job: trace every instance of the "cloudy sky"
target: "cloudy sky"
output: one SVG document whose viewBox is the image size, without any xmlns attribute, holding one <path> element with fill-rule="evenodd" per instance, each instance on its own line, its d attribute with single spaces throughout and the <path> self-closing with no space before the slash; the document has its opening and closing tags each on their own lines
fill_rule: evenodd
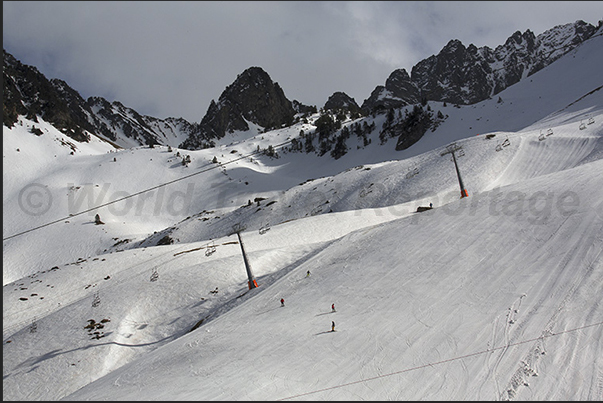
<svg viewBox="0 0 603 403">
<path fill-rule="evenodd" d="M 211 100 L 217 100 L 226 86 L 231 84 L 241 72 L 252 66 L 262 67 L 283 89 L 288 99 L 319 107 L 336 91 L 344 91 L 361 105 L 377 85 L 382 85 L 393 70 L 404 67 L 409 73 L 416 63 L 439 52 L 451 39 L 459 39 L 466 45 L 497 47 L 514 32 L 529 29 L 537 35 L 555 26 L 582 20 L 595 25 L 603 18 L 603 2 L 591 1 L 516 2 L 478 1 L 329 2 L 257 1 L 169 1 L 98 1 L 3 1 L 3 48 L 25 64 L 36 66 L 47 78 L 61 78 L 84 97 L 101 96 L 110 101 L 118 101 L 142 114 L 159 118 L 182 117 L 191 122 L 199 122 L 205 114 Z"/>
</svg>

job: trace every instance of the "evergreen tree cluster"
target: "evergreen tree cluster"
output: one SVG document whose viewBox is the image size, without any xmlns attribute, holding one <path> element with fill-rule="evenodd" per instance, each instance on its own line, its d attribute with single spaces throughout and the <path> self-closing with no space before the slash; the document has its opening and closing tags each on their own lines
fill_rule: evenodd
<svg viewBox="0 0 603 403">
<path fill-rule="evenodd" d="M 258 145 L 257 150 L 258 152 L 271 158 L 277 159 L 279 158 L 279 154 L 276 151 L 272 145 L 268 145 L 268 147 L 264 149 L 261 149 Z"/>
<path fill-rule="evenodd" d="M 349 138 L 353 135 L 362 140 L 363 148 L 372 142 L 368 136 L 375 128 L 375 122 L 369 123 L 365 120 L 361 122 L 357 121 L 348 125 L 343 124 L 348 117 L 345 111 L 334 111 L 324 112 L 314 123 L 316 129 L 310 132 L 300 131 L 299 138 L 292 138 L 290 146 L 285 150 L 291 152 L 302 152 L 309 153 L 316 152 L 320 157 L 328 153 L 335 159 L 339 159 L 348 152 L 349 148 L 347 143 Z M 353 113 L 350 115 L 356 118 L 361 116 Z"/>
<path fill-rule="evenodd" d="M 379 134 L 380 143 L 383 144 L 392 138 L 398 137 L 396 147 L 397 151 L 403 150 L 415 143 L 431 128 L 433 132 L 437 127 L 446 118 L 439 110 L 434 117 L 434 112 L 428 104 L 424 105 L 422 103 L 413 105 L 412 109 L 405 108 L 403 113 L 399 108 L 397 111 L 393 108 L 388 110 L 386 119 Z"/>
</svg>

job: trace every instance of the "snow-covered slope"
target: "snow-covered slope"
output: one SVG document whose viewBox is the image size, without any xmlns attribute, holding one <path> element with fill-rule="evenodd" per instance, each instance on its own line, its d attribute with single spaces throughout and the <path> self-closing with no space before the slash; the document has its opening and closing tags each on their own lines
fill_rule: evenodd
<svg viewBox="0 0 603 403">
<path fill-rule="evenodd" d="M 601 398 L 597 370 L 603 350 L 603 310 L 599 297 L 603 291 L 603 263 L 601 259 L 603 225 L 601 159 L 439 205 L 432 211 L 404 215 L 404 205 L 315 216 L 276 225 L 266 232 L 243 232 L 243 238 L 259 287 L 246 293 L 247 279 L 236 237 L 124 251 L 58 267 L 5 286 L 4 392 L 6 398 L 55 400 L 75 391 L 67 399 L 268 400 L 299 397 L 323 400 L 394 399 L 494 400 L 508 398 L 547 400 L 595 400 Z M 554 135 L 538 145 L 572 153 L 565 138 L 554 145 Z M 515 177 L 529 168 L 521 159 L 508 165 L 507 173 Z M 86 329 L 88 318 L 103 323 L 103 328 Z M 600 138 L 601 124 L 586 129 Z M 330 333 L 331 320 L 336 322 L 336 333 Z M 188 333 L 202 319 L 200 328 Z M 338 312 L 329 312 L 333 302 Z"/>
<path fill-rule="evenodd" d="M 260 278 L 260 287 L 238 300 L 232 295 L 233 308 L 228 313 L 148 355 L 121 368 L 69 396 L 68 400 L 107 399 L 249 400 L 304 399 L 329 400 L 489 400 L 509 399 L 552 400 L 600 400 L 600 375 L 603 328 L 603 308 L 600 302 L 603 281 L 601 213 L 586 203 L 579 203 L 568 216 L 558 209 L 535 216 L 527 205 L 519 206 L 507 201 L 499 205 L 507 214 L 490 214 L 492 194 L 484 200 L 473 207 L 471 199 L 464 199 L 418 219 L 407 218 L 353 232 L 293 266 L 286 266 L 288 273 L 277 280 Z M 603 188 L 598 170 L 603 167 L 600 162 L 525 182 L 509 188 L 502 194 L 543 192 L 562 183 L 567 191 L 575 192 L 580 200 L 603 197 L 602 192 L 584 192 L 588 184 Z M 278 259 L 265 260 L 268 253 L 253 247 L 249 244 L 256 267 L 263 268 Z M 196 264 L 197 272 L 205 272 L 206 264 Z M 239 277 L 239 291 L 243 291 L 245 278 Z M 286 300 L 284 309 L 277 303 L 282 296 Z M 336 323 L 336 333 L 330 333 L 331 321 Z M 333 302 L 338 312 L 329 311 Z"/>
<path fill-rule="evenodd" d="M 339 191 L 340 209 L 376 207 L 406 201 L 419 195 L 411 188 L 394 187 L 401 177 L 391 179 L 392 172 L 402 171 L 410 176 L 420 168 L 421 174 L 415 181 L 449 180 L 433 167 L 426 167 L 437 155 L 431 155 L 429 162 L 410 158 L 475 134 L 498 133 L 489 143 L 483 143 L 473 158 L 491 158 L 493 174 L 504 165 L 509 153 L 493 154 L 492 150 L 511 134 L 521 130 L 551 130 L 548 120 L 557 111 L 576 112 L 570 115 L 577 125 L 593 116 L 591 110 L 572 103 L 582 98 L 591 106 L 601 84 L 597 70 L 599 36 L 584 43 L 578 53 L 571 53 L 532 77 L 501 93 L 502 104 L 496 99 L 460 108 L 429 103 L 434 110 L 440 110 L 449 117 L 433 132 L 429 132 L 411 148 L 396 153 L 393 144 L 379 145 L 374 131 L 372 144 L 359 150 L 353 149 L 336 162 L 327 156 L 319 158 L 314 155 L 280 153 L 279 160 L 260 155 L 244 158 L 258 149 L 284 143 L 298 135 L 301 130 L 310 131 L 312 122 L 261 134 L 254 126 L 248 133 L 227 135 L 217 149 L 192 151 L 174 149 L 171 153 L 162 147 L 99 154 L 95 157 L 77 158 L 68 155 L 51 168 L 32 170 L 30 162 L 23 155 L 29 148 L 27 141 L 37 150 L 45 148 L 52 136 L 33 136 L 21 125 L 12 130 L 4 129 L 4 165 L 10 168 L 8 181 L 17 180 L 14 186 L 5 184 L 4 210 L 12 212 L 3 224 L 5 237 L 57 220 L 62 222 L 7 241 L 4 256 L 4 283 L 44 269 L 108 251 L 119 242 L 119 247 L 134 245 L 156 232 L 161 232 L 188 217 L 218 211 L 212 217 L 237 208 L 259 197 L 277 197 L 280 193 L 308 180 L 331 176 L 351 168 L 394 161 L 390 167 L 372 171 L 365 183 L 354 184 L 356 195 Z M 33 214 L 20 208 L 22 191 L 33 182 L 44 186 L 51 203 L 45 214 Z M 254 225 L 262 226 L 318 212 L 318 204 L 333 200 L 333 194 L 316 194 L 313 199 L 305 198 L 305 209 L 289 208 L 289 216 L 263 219 Z M 97 210 L 107 225 L 87 227 L 86 235 L 81 236 L 72 228 L 89 225 L 97 211 L 66 219 L 71 215 L 123 197 L 129 197 L 126 201 Z M 12 173 L 19 171 L 34 172 L 38 175 L 21 182 L 22 175 Z M 135 193 L 172 181 L 176 183 L 139 195 Z M 183 155 L 190 155 L 193 161 L 187 167 L 180 164 Z M 211 228 L 198 235 L 204 237 L 220 236 L 225 233 L 207 235 Z M 480 184 L 469 185 L 471 192 L 481 190 Z M 283 200 L 271 209 L 284 208 L 287 201 Z M 44 203 L 46 199 L 32 199 L 31 204 Z M 50 235 L 61 226 L 61 236 Z M 372 197 L 357 198 L 370 190 Z M 386 191 L 386 199 L 373 197 Z M 70 246 L 67 251 L 62 246 L 67 238 Z M 325 206 L 320 212 L 329 212 L 333 206 Z M 365 189 L 370 184 L 383 190 Z M 210 164 L 215 156 L 220 164 Z M 455 176 L 448 166 L 446 172 Z M 454 189 L 453 180 L 448 187 Z"/>
<path fill-rule="evenodd" d="M 234 137 L 215 149 L 190 152 L 162 147 L 114 151 L 102 142 L 87 149 L 62 145 L 60 134 L 42 124 L 42 136 L 31 134 L 25 125 L 4 132 L 3 240 L 3 396 L 5 400 L 265 400 L 288 399 L 337 400 L 601 400 L 603 341 L 603 176 L 603 89 L 596 66 L 603 65 L 600 35 L 531 78 L 501 93 L 502 104 L 495 99 L 462 108 L 437 106 L 450 117 L 436 130 L 402 153 L 375 141 L 364 149 L 352 150 L 340 159 L 284 152 L 276 159 L 249 152 L 284 142 L 308 126 L 300 125 L 267 133 L 248 133 L 244 142 Z M 441 153 L 452 141 L 464 148 L 458 163 L 469 197 L 461 199 L 453 162 Z M 250 291 L 240 245 L 231 231 L 236 223 L 247 227 L 241 234 L 258 287 Z M 158 246 L 150 236 L 156 230 L 155 238 L 171 237 L 176 243 Z M 435 208 L 419 214 L 415 210 L 432 202 Z M 96 212 L 106 224 L 94 225 Z M 184 155 L 191 155 L 191 163 L 182 165 Z M 119 203 L 93 208 L 123 197 Z"/>
</svg>

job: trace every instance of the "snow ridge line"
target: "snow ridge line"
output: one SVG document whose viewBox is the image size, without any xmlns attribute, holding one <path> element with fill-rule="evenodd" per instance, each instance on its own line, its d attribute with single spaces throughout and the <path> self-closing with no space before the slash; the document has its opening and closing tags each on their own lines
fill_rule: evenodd
<svg viewBox="0 0 603 403">
<path fill-rule="evenodd" d="M 506 349 L 510 347 L 542 340 L 547 337 L 551 337 L 573 332 L 596 326 L 603 325 L 603 321 L 600 322 L 576 328 L 557 332 L 557 333 L 544 334 L 538 337 L 501 346 L 496 348 L 488 349 L 465 355 L 435 362 L 429 363 L 414 367 L 405 369 L 387 374 L 380 375 L 347 383 L 299 394 L 283 398 L 275 399 L 278 401 L 287 400 L 340 388 L 360 383 L 387 377 L 432 366 L 446 363 L 495 351 L 497 350 Z"/>
</svg>

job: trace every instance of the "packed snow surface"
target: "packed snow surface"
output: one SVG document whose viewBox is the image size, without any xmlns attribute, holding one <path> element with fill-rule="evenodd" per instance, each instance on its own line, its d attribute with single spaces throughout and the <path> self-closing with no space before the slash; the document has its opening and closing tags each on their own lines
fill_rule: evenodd
<svg viewBox="0 0 603 403">
<path fill-rule="evenodd" d="M 603 400 L 603 389 L 603 115 L 602 44 L 600 35 L 538 73 L 500 93 L 503 104 L 494 99 L 460 108 L 429 103 L 450 116 L 442 125 L 405 152 L 395 152 L 391 143 L 352 150 L 341 159 L 283 152 L 277 160 L 250 152 L 283 142 L 310 126 L 312 122 L 263 134 L 256 130 L 227 139 L 215 149 L 192 151 L 159 148 L 115 149 L 101 141 L 77 145 L 46 123 L 24 120 L 3 134 L 3 400 Z M 447 150 L 453 143 L 464 150 L 456 161 L 469 196 L 462 199 L 455 166 Z M 258 287 L 250 289 L 243 249 Z M 45 132 L 38 137 L 29 131 L 34 124 Z M 190 154 L 191 164 L 181 164 L 182 154 Z M 97 212 L 104 224 L 94 224 Z M 416 212 L 432 203 L 434 208 Z"/>
</svg>

